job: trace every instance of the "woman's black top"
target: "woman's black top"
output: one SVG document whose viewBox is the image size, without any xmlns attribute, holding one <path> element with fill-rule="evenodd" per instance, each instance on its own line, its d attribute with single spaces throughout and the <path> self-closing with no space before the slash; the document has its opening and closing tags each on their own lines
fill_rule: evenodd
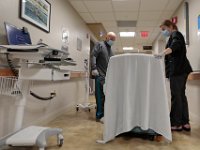
<svg viewBox="0 0 200 150">
<path fill-rule="evenodd" d="M 172 76 L 175 76 L 185 74 L 190 74 L 188 73 L 192 72 L 192 68 L 186 56 L 186 52 L 187 52 L 185 44 L 185 41 L 183 35 L 178 31 L 174 31 L 170 37 L 166 46 L 166 48 L 170 48 L 172 49 L 172 53 L 170 54 L 165 56 L 165 61 L 166 77 L 168 78 Z"/>
</svg>

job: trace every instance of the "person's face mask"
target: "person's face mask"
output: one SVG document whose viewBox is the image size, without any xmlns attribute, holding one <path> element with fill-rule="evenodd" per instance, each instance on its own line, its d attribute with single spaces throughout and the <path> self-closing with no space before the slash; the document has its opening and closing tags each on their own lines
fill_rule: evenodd
<svg viewBox="0 0 200 150">
<path fill-rule="evenodd" d="M 170 36 L 170 32 L 166 29 L 162 31 L 163 36 L 168 37 Z"/>
<path fill-rule="evenodd" d="M 114 44 L 114 41 L 110 40 L 109 41 L 108 39 L 107 44 L 111 46 Z"/>
</svg>

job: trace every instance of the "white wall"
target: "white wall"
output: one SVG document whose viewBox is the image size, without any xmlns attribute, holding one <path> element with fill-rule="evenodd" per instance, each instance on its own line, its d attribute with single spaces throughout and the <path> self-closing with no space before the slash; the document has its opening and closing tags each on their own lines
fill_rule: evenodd
<svg viewBox="0 0 200 150">
<path fill-rule="evenodd" d="M 161 52 L 165 47 L 166 43 L 167 42 L 163 39 L 162 38 L 161 36 L 157 37 L 160 39 L 158 40 L 156 40 L 153 45 L 153 50 L 155 54 L 156 52 L 156 54 Z"/>
<path fill-rule="evenodd" d="M 198 29 L 197 26 L 197 18 L 200 13 L 200 1 L 198 0 L 187 0 L 189 4 L 189 31 L 190 43 L 187 47 L 187 56 L 191 64 L 194 71 L 196 70 L 200 70 L 200 38 L 197 34 Z M 194 80 L 196 81 L 188 81 L 187 84 L 187 94 L 189 105 L 190 115 L 191 121 L 192 121 L 196 123 L 200 123 L 200 81 L 198 80 Z M 179 29 L 179 31 L 183 33 L 184 37 L 186 32 L 185 29 L 185 19 L 184 2 L 173 15 L 178 17 L 178 21 L 177 25 Z"/>
<path fill-rule="evenodd" d="M 197 37 L 198 26 L 197 22 L 198 18 L 197 18 L 200 13 L 200 1 L 198 0 L 187 0 L 189 4 L 189 20 L 190 32 L 189 30 L 190 43 L 187 49 L 188 51 L 188 55 L 187 55 L 190 61 L 194 71 L 196 70 L 200 70 L 200 38 L 198 35 Z M 194 81 L 190 81 L 188 82 L 188 86 L 187 93 L 189 102 L 191 118 L 193 120 L 196 122 L 200 123 L 200 81 L 198 80 Z"/>
<path fill-rule="evenodd" d="M 36 44 L 39 39 L 43 39 L 43 43 L 44 42 L 51 46 L 60 49 L 62 43 L 61 38 L 61 34 L 63 26 L 64 27 L 69 30 L 69 48 L 70 56 L 77 62 L 77 66 L 76 66 L 71 69 L 76 70 L 84 70 L 83 61 L 84 59 L 89 57 L 90 43 L 90 38 L 87 38 L 87 34 L 91 35 L 91 33 L 83 21 L 66 0 L 48 0 L 51 4 L 51 24 L 50 33 L 47 33 L 28 23 L 24 21 L 19 18 L 19 8 L 20 8 L 18 0 L 8 0 L 4 1 L 0 1 L 0 44 L 6 44 L 5 36 L 4 21 L 8 22 L 20 28 L 24 26 L 27 27 L 31 35 L 33 45 Z M 68 81 L 44 82 L 33 82 L 33 86 L 30 89 L 40 95 L 48 96 L 51 91 L 55 90 L 57 95 L 52 101 L 45 102 L 43 101 L 39 101 L 35 99 L 29 95 L 27 105 L 25 109 L 25 115 L 23 125 L 23 127 L 33 124 L 42 124 L 47 122 L 53 119 L 58 115 L 68 110 L 69 107 L 74 106 L 79 101 L 83 101 L 85 97 L 84 79 L 74 80 L 76 79 Z M 11 132 L 14 126 L 15 110 L 15 98 L 0 95 L 0 137 L 4 136 Z M 77 36 L 82 40 L 82 51 L 77 51 L 76 48 Z M 1 60 L 3 56 L 1 56 L 0 59 Z"/>
</svg>

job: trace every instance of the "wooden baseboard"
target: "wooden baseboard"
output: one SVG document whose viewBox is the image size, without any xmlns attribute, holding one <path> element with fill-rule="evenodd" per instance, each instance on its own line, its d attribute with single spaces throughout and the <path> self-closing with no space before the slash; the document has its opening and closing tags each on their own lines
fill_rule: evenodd
<svg viewBox="0 0 200 150">
<path fill-rule="evenodd" d="M 193 72 L 189 74 L 188 79 L 189 80 L 200 80 L 200 72 Z"/>
<path fill-rule="evenodd" d="M 82 71 L 78 72 L 72 71 L 71 74 L 70 78 L 72 79 L 77 78 L 85 78 L 87 74 L 85 73 L 87 72 L 80 72 Z"/>
<path fill-rule="evenodd" d="M 0 76 L 15 76 L 13 73 L 11 69 L 0 69 Z"/>
</svg>

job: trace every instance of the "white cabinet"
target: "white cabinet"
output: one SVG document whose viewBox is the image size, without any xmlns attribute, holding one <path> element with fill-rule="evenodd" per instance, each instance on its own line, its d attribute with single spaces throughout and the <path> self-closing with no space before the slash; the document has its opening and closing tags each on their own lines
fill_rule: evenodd
<svg viewBox="0 0 200 150">
<path fill-rule="evenodd" d="M 48 81 L 65 80 L 69 80 L 70 78 L 70 71 L 64 70 L 58 70 L 47 68 L 40 69 L 36 68 L 22 68 L 20 69 L 19 70 L 19 79 L 28 80 L 41 80 L 45 81 L 44 80 Z"/>
</svg>

